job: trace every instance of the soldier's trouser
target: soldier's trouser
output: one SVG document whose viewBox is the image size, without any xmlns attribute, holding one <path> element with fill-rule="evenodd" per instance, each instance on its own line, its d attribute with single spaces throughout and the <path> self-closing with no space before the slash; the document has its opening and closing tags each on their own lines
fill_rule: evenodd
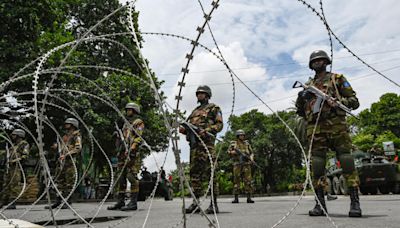
<svg viewBox="0 0 400 228">
<path fill-rule="evenodd" d="M 20 193 L 22 189 L 21 182 L 21 171 L 19 166 L 15 164 L 11 164 L 9 167 L 9 172 L 4 176 L 4 180 L 3 184 L 4 190 L 1 197 L 4 202 L 8 202 L 8 201 L 16 199 Z"/>
<path fill-rule="evenodd" d="M 119 172 L 123 172 L 118 182 L 118 193 L 125 193 L 127 188 L 127 181 L 128 179 L 131 184 L 131 188 L 130 192 L 133 193 L 138 193 L 139 191 L 139 181 L 137 177 L 139 167 L 138 169 L 136 162 L 131 160 L 132 161 L 128 161 L 124 169 L 123 167 L 124 163 L 119 163 Z"/>
<path fill-rule="evenodd" d="M 211 174 L 211 166 L 209 157 L 206 149 L 201 145 L 191 149 L 190 154 L 190 174 L 191 186 L 193 189 L 195 196 L 199 197 L 205 194 L 204 190 L 205 186 L 208 186 L 210 180 Z M 213 195 L 219 195 L 219 189 L 218 185 L 216 167 L 214 167 L 213 186 Z M 213 165 L 215 164 L 215 153 L 214 144 L 209 143 L 207 146 L 208 150 L 212 157 Z"/>
<path fill-rule="evenodd" d="M 76 172 L 70 157 L 67 157 L 64 164 L 57 167 L 56 176 L 58 175 L 57 182 L 57 186 L 58 190 L 62 193 L 63 197 L 67 197 L 71 192 L 74 186 L 75 180 L 77 177 L 78 173 Z M 76 162 L 74 160 L 75 164 L 76 166 Z"/>
<path fill-rule="evenodd" d="M 253 193 L 252 179 L 251 170 L 251 164 L 243 163 L 245 164 L 236 164 L 233 166 L 234 184 L 233 190 L 233 194 L 240 194 L 241 179 L 243 178 L 244 186 L 245 193 Z"/>
<path fill-rule="evenodd" d="M 314 141 L 313 139 L 311 154 L 312 152 L 312 161 L 313 181 L 313 185 L 316 187 L 320 186 L 324 188 L 325 182 L 325 173 L 326 155 L 329 149 L 336 152 L 336 156 L 340 162 L 343 171 L 343 175 L 346 179 L 347 187 L 359 187 L 359 179 L 357 171 L 355 168 L 353 155 L 352 157 L 351 152 L 351 147 L 352 149 L 351 139 L 347 131 L 340 131 L 342 132 L 323 133 L 319 133 L 314 135 Z M 309 136 L 309 140 L 312 138 Z"/>
</svg>

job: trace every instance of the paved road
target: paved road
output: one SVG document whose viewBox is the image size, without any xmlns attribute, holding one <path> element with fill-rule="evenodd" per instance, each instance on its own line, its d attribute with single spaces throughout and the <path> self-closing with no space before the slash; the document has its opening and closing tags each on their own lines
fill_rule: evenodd
<svg viewBox="0 0 400 228">
<path fill-rule="evenodd" d="M 256 203 L 252 204 L 242 203 L 246 200 L 241 198 L 241 204 L 230 204 L 231 199 L 226 198 L 220 199 L 219 207 L 221 212 L 218 216 L 218 221 L 221 227 L 234 228 L 246 228 L 271 227 L 285 215 L 289 209 L 293 207 L 299 196 L 276 196 L 274 197 L 263 197 L 255 198 Z M 363 211 L 363 218 L 347 218 L 350 202 L 348 197 L 342 196 L 337 200 L 328 202 L 328 210 L 333 221 L 340 227 L 355 227 L 359 228 L 380 227 L 400 227 L 400 195 L 378 195 L 374 196 L 361 196 L 361 204 Z M 106 227 L 120 223 L 117 227 L 142 227 L 145 220 L 150 201 L 146 201 L 146 203 L 140 202 L 139 205 L 141 209 L 135 212 L 119 212 L 108 211 L 104 208 L 112 203 L 107 203 L 100 211 L 98 220 L 93 223 L 93 227 Z M 181 220 L 181 200 L 177 198 L 172 201 L 165 201 L 161 199 L 154 199 L 151 210 L 145 227 L 153 228 L 158 227 L 172 227 Z M 303 227 L 334 227 L 326 217 L 308 217 L 308 210 L 314 206 L 313 196 L 306 196 L 301 202 L 297 209 L 285 220 L 280 227 L 294 227 L 298 228 Z M 50 219 L 49 212 L 43 209 L 43 205 L 38 205 L 29 213 L 23 218 L 28 221 L 41 223 Z M 93 216 L 93 210 L 97 208 L 98 203 L 75 203 L 74 207 L 80 215 L 86 218 Z M 206 219 L 199 214 L 195 214 L 188 219 L 187 227 L 203 228 L 208 227 L 208 223 Z M 75 217 L 70 210 L 62 210 L 57 216 L 57 220 L 70 220 Z M 24 211 L 25 206 L 19 206 L 19 209 L 5 212 L 6 216 L 15 218 Z M 82 223 L 63 227 L 85 227 Z M 204 205 L 204 207 L 208 206 L 208 201 Z M 117 219 L 112 221 L 106 221 L 110 219 Z M 187 203 L 192 202 L 188 198 Z"/>
</svg>

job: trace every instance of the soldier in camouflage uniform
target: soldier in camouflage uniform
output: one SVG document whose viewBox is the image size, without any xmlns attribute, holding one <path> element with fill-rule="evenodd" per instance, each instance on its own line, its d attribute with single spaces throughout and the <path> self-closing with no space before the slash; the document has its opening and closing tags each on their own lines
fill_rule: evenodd
<svg viewBox="0 0 400 228">
<path fill-rule="evenodd" d="M 107 208 L 109 210 L 120 210 L 124 211 L 137 210 L 137 201 L 139 190 L 139 182 L 137 175 L 141 166 L 141 158 L 137 151 L 142 140 L 140 136 L 142 135 L 145 125 L 138 115 L 140 114 L 140 107 L 135 103 L 128 103 L 125 108 L 126 112 L 126 117 L 129 122 L 124 124 L 122 133 L 125 143 L 121 142 L 118 151 L 118 168 L 117 175 L 122 174 L 117 184 L 118 194 L 118 200 L 116 204 Z M 131 200 L 125 207 L 125 193 L 127 186 L 127 178 L 131 184 L 130 196 Z"/>
<path fill-rule="evenodd" d="M 307 123 L 307 137 L 310 142 L 319 112 L 320 116 L 312 142 L 312 161 L 313 183 L 317 196 L 323 207 L 326 211 L 324 196 L 324 192 L 326 155 L 329 149 L 335 151 L 337 157 L 341 164 L 347 183 L 351 200 L 349 215 L 351 217 L 361 217 L 361 212 L 358 194 L 359 178 L 354 163 L 354 159 L 351 153 L 352 145 L 346 121 L 346 112 L 337 107 L 337 101 L 353 110 L 359 108 L 359 102 L 350 84 L 343 75 L 326 72 L 326 67 L 332 62 L 325 51 L 315 51 L 310 56 L 309 67 L 316 72 L 315 76 L 308 81 L 305 85 L 314 86 L 333 98 L 319 104 L 316 96 L 308 90 L 304 90 L 299 93 L 296 103 L 297 113 L 306 119 Z M 324 214 L 318 202 L 313 210 L 308 211 L 310 216 L 323 216 Z"/>
<path fill-rule="evenodd" d="M 79 123 L 77 119 L 73 118 L 67 118 L 64 123 L 64 129 L 66 130 L 66 134 L 62 138 L 63 142 L 59 159 L 59 163 L 56 169 L 56 176 L 58 176 L 57 183 L 57 188 L 62 194 L 64 198 L 70 194 L 73 189 L 76 176 L 75 169 L 73 163 L 77 164 L 77 159 L 82 150 L 82 146 L 81 137 L 79 129 Z M 57 208 L 62 202 L 62 198 L 58 195 L 56 202 L 50 206 L 52 209 Z M 65 203 L 61 209 L 67 209 L 68 207 Z M 68 200 L 68 203 L 71 204 L 71 196 Z M 45 207 L 48 209 L 48 206 Z"/>
<path fill-rule="evenodd" d="M 8 163 L 9 164 L 8 168 L 8 172 L 5 176 L 3 181 L 4 187 L 2 195 L 2 203 L 1 207 L 16 199 L 20 193 L 22 189 L 21 182 L 21 170 L 18 164 L 18 160 L 22 165 L 28 157 L 30 152 L 30 148 L 28 143 L 25 139 L 26 134 L 24 130 L 20 129 L 15 129 L 11 135 L 12 142 L 13 144 L 9 154 Z M 16 209 L 15 202 L 6 209 Z"/>
<path fill-rule="evenodd" d="M 194 109 L 190 116 L 188 117 L 187 122 L 198 128 L 198 134 L 207 147 L 206 149 L 202 143 L 197 139 L 195 143 L 191 143 L 190 148 L 190 172 L 191 186 L 197 199 L 204 194 L 203 183 L 208 182 L 211 175 L 211 169 L 210 160 L 207 151 L 208 150 L 211 155 L 213 163 L 215 164 L 216 154 L 214 147 L 216 134 L 222 130 L 223 126 L 222 113 L 220 107 L 214 104 L 208 102 L 212 95 L 211 90 L 208 86 L 204 85 L 197 88 L 196 93 L 197 98 L 200 105 Z M 209 207 L 205 212 L 210 214 L 214 212 L 212 204 L 214 203 L 215 211 L 217 214 L 219 212 L 217 204 L 218 189 L 218 185 L 216 176 L 216 172 L 214 172 L 213 187 L 214 202 L 211 202 Z M 186 209 L 186 213 L 199 212 L 196 202 L 193 199 L 193 203 Z M 193 134 L 192 130 L 181 127 L 180 132 L 189 136 L 189 134 Z"/>
<path fill-rule="evenodd" d="M 240 194 L 240 190 L 241 180 L 243 177 L 245 192 L 247 195 L 247 203 L 253 203 L 255 202 L 251 199 L 251 195 L 253 192 L 252 176 L 251 174 L 252 162 L 254 162 L 254 156 L 253 151 L 249 143 L 245 138 L 245 132 L 242 130 L 238 130 L 236 133 L 237 141 L 232 141 L 227 153 L 231 156 L 234 161 L 233 167 L 234 185 L 233 193 L 234 195 L 234 199 L 231 203 L 239 203 L 238 195 Z"/>
</svg>

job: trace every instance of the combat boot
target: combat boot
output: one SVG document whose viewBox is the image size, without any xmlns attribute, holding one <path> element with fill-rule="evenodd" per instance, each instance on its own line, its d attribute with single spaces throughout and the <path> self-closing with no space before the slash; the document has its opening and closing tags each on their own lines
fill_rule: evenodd
<svg viewBox="0 0 400 228">
<path fill-rule="evenodd" d="M 356 187 L 350 187 L 349 189 L 349 193 L 351 201 L 350 209 L 349 213 L 349 217 L 362 217 L 362 212 L 360 206 L 358 191 L 358 188 Z"/>
<path fill-rule="evenodd" d="M 212 199 L 209 206 L 205 211 L 206 214 L 214 214 L 214 209 L 215 207 L 215 213 L 219 213 L 219 211 L 217 203 L 217 197 L 218 196 L 214 195 L 214 207 L 213 206 Z"/>
<path fill-rule="evenodd" d="M 137 210 L 137 203 L 138 193 L 131 193 L 131 199 L 129 203 L 125 206 L 124 206 L 120 209 L 123 211 L 128 211 Z"/>
<path fill-rule="evenodd" d="M 238 194 L 235 194 L 234 196 L 234 200 L 232 202 L 233 204 L 238 203 L 239 203 Z"/>
<path fill-rule="evenodd" d="M 120 193 L 118 194 L 117 203 L 112 206 L 107 207 L 107 210 L 119 210 L 123 207 L 125 206 L 125 195 L 124 193 Z"/>
<path fill-rule="evenodd" d="M 197 205 L 194 200 L 193 200 L 192 204 L 187 208 L 185 209 L 185 213 L 188 214 L 195 213 L 199 213 L 200 211 L 199 207 Z"/>
<path fill-rule="evenodd" d="M 253 203 L 255 202 L 251 199 L 251 195 L 249 192 L 247 195 L 247 203 Z"/>
<path fill-rule="evenodd" d="M 45 209 L 51 209 L 49 208 L 54 209 L 58 207 L 58 206 L 62 204 L 62 200 L 61 197 L 57 197 L 55 203 L 53 203 L 53 204 L 49 206 L 45 206 Z"/>
<path fill-rule="evenodd" d="M 12 210 L 16 209 L 16 203 L 15 202 L 13 203 L 4 209 L 8 210 Z M 5 205 L 1 205 L 3 206 L 7 206 L 7 204 L 3 204 Z"/>
<path fill-rule="evenodd" d="M 309 212 L 309 216 L 324 216 L 325 214 L 321 207 L 322 204 L 322 206 L 326 213 L 327 211 L 326 205 L 325 203 L 324 192 L 323 188 L 319 187 L 320 188 L 315 189 L 316 193 L 318 200 L 316 199 L 316 203 L 315 207 L 311 210 Z M 318 202 L 319 199 L 321 206 Z"/>
<path fill-rule="evenodd" d="M 332 195 L 328 193 L 327 194 L 327 200 L 330 201 L 338 199 L 337 195 Z"/>
</svg>

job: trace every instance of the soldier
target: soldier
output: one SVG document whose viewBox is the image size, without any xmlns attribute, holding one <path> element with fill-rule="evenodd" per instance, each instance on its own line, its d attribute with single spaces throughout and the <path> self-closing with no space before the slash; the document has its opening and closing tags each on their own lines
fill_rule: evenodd
<svg viewBox="0 0 400 228">
<path fill-rule="evenodd" d="M 18 160 L 22 165 L 28 157 L 30 152 L 30 148 L 28 143 L 25 139 L 26 134 L 24 130 L 20 129 L 15 129 L 11 135 L 11 139 L 13 144 L 10 150 L 9 157 L 7 161 L 8 163 L 8 173 L 5 175 L 3 183 L 4 183 L 4 187 L 2 195 L 2 203 L 0 206 L 0 208 L 17 198 L 21 190 L 22 190 L 21 185 L 21 170 L 18 164 Z M 10 205 L 7 209 L 16 209 L 16 202 Z"/>
<path fill-rule="evenodd" d="M 327 73 L 326 68 L 331 62 L 326 52 L 319 50 L 314 52 L 310 55 L 309 64 L 309 68 L 315 71 L 315 76 L 309 80 L 306 84 L 310 86 L 314 86 L 330 96 L 331 98 L 321 102 L 314 94 L 307 90 L 300 91 L 296 102 L 297 113 L 306 119 L 307 123 L 307 136 L 309 143 L 312 138 L 312 160 L 313 182 L 316 193 L 321 205 L 317 203 L 313 209 L 309 211 L 309 216 L 324 216 L 321 206 L 326 210 L 326 206 L 324 198 L 324 192 L 326 155 L 329 149 L 336 151 L 336 156 L 340 162 L 346 179 L 351 201 L 349 217 L 361 217 L 362 213 L 360 207 L 358 192 L 359 180 L 358 174 L 355 168 L 353 156 L 351 154 L 352 145 L 351 140 L 346 122 L 346 112 L 339 108 L 337 101 L 349 108 L 353 110 L 359 108 L 359 102 L 350 84 L 342 74 Z M 320 115 L 314 136 L 312 136 L 318 115 Z"/>
<path fill-rule="evenodd" d="M 140 136 L 142 135 L 145 126 L 143 120 L 140 119 L 138 115 L 140 114 L 140 108 L 138 104 L 134 103 L 128 103 L 125 108 L 126 112 L 126 117 L 129 122 L 124 124 L 122 133 L 125 143 L 121 143 L 118 153 L 118 173 L 122 173 L 119 180 L 117 188 L 118 188 L 118 200 L 116 204 L 107 208 L 109 210 L 120 210 L 124 211 L 137 210 L 137 202 L 139 190 L 139 182 L 137 175 L 140 169 L 141 164 L 141 160 L 138 152 L 138 148 L 142 140 Z M 130 198 L 131 198 L 130 202 L 125 206 L 125 193 L 127 186 L 127 178 L 131 184 Z M 124 169 L 125 162 L 126 164 Z"/>
<path fill-rule="evenodd" d="M 64 198 L 70 194 L 73 189 L 76 175 L 75 170 L 73 163 L 76 165 L 77 158 L 80 153 L 82 149 L 81 135 L 79 129 L 79 123 L 77 119 L 73 118 L 67 118 L 64 123 L 64 129 L 66 130 L 66 134 L 62 138 L 63 142 L 59 159 L 59 163 L 56 169 L 56 176 L 58 176 L 57 183 L 58 190 L 61 192 Z M 52 210 L 62 204 L 62 198 L 59 196 L 57 196 L 56 202 L 51 205 Z M 67 209 L 68 207 L 65 203 L 62 207 L 62 209 Z M 71 196 L 68 200 L 68 203 L 71 204 Z M 46 206 L 46 210 L 50 207 Z"/>
<path fill-rule="evenodd" d="M 251 195 L 253 192 L 252 177 L 251 173 L 252 163 L 254 163 L 254 156 L 253 151 L 249 143 L 245 138 L 245 132 L 242 130 L 237 130 L 236 133 L 237 141 L 232 141 L 227 153 L 231 156 L 234 161 L 233 167 L 234 185 L 233 193 L 234 195 L 234 199 L 231 203 L 239 203 L 238 195 L 240 194 L 240 190 L 241 178 L 243 178 L 245 192 L 247 195 L 247 203 L 253 203 L 255 202 L 251 199 Z"/>
<path fill-rule="evenodd" d="M 191 185 L 193 189 L 194 195 L 198 198 L 204 194 L 203 185 L 204 182 L 209 180 L 211 173 L 211 168 L 210 161 L 208 156 L 207 149 L 211 155 L 213 163 L 215 164 L 216 154 L 214 147 L 216 134 L 222 130 L 223 126 L 222 113 L 220 107 L 212 103 L 209 103 L 209 100 L 212 96 L 211 88 L 206 85 L 197 87 L 196 94 L 200 106 L 196 107 L 186 121 L 198 129 L 197 135 L 198 134 L 207 147 L 206 149 L 199 139 L 195 136 L 195 140 L 190 140 L 190 173 Z M 213 189 L 215 213 L 219 213 L 217 204 L 218 188 L 216 173 L 214 173 L 213 184 Z M 193 203 L 186 209 L 186 213 L 199 212 L 199 209 L 194 199 Z M 191 129 L 180 127 L 180 133 L 185 134 L 188 140 L 193 134 L 193 128 Z M 212 202 L 205 212 L 209 214 L 214 213 Z"/>
</svg>

